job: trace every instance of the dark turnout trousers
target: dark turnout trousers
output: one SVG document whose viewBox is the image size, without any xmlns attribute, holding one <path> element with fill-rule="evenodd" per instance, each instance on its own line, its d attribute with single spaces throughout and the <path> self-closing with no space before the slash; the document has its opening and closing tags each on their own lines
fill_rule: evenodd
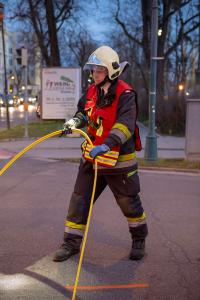
<svg viewBox="0 0 200 300">
<path fill-rule="evenodd" d="M 137 169 L 133 167 L 132 169 L 122 173 L 110 174 L 103 174 L 99 173 L 97 181 L 95 196 L 94 201 L 96 201 L 108 184 L 122 212 L 127 219 L 130 233 L 133 239 L 144 239 L 147 235 L 148 231 L 147 229 L 146 218 L 139 195 L 140 189 L 140 184 Z M 94 174 L 93 165 L 87 161 L 83 161 L 80 165 L 74 189 L 71 198 L 68 212 L 65 224 L 65 240 L 69 238 L 70 239 L 77 236 L 80 245 L 80 239 L 84 234 L 85 226 L 86 226 L 90 203 L 94 179 Z"/>
</svg>

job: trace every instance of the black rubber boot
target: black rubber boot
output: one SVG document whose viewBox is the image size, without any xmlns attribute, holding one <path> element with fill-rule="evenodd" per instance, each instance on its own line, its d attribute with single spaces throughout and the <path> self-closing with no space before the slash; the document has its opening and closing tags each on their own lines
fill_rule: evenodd
<svg viewBox="0 0 200 300">
<path fill-rule="evenodd" d="M 134 239 L 133 238 L 132 247 L 129 258 L 132 260 L 140 260 L 144 257 L 145 253 L 145 239 Z"/>
<path fill-rule="evenodd" d="M 68 259 L 72 256 L 78 253 L 79 253 L 80 250 L 76 249 L 74 249 L 74 248 L 70 246 L 65 242 L 66 243 L 63 243 L 60 247 L 55 253 L 53 259 L 53 261 L 58 262 L 60 262 Z"/>
<path fill-rule="evenodd" d="M 129 230 L 131 234 L 132 238 L 132 248 L 129 257 L 132 260 L 139 260 L 143 258 L 145 254 L 145 238 L 147 237 L 148 233 L 148 228 L 146 223 L 137 227 L 131 228 L 130 226 Z"/>
<path fill-rule="evenodd" d="M 80 252 L 80 247 L 82 239 L 82 237 L 77 235 L 67 234 L 65 232 L 64 238 L 64 242 L 60 247 L 55 253 L 53 259 L 53 261 L 57 262 L 61 262 L 67 260 L 72 256 Z"/>
</svg>

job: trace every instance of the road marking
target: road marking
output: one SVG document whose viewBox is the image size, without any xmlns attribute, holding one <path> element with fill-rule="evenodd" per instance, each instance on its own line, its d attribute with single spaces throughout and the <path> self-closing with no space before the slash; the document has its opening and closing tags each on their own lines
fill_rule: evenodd
<svg viewBox="0 0 200 300">
<path fill-rule="evenodd" d="M 185 171 L 181 171 L 181 169 L 177 170 L 169 169 L 161 169 L 163 168 L 159 169 L 160 168 L 155 169 L 151 168 L 153 169 L 148 168 L 150 169 L 141 169 L 143 168 L 139 169 L 139 172 L 142 173 L 153 174 L 151 173 L 155 174 L 168 175 L 173 175 L 177 176 L 178 175 L 183 176 L 187 176 L 200 177 L 200 173 L 197 169 L 197 171 L 193 171 L 193 172 L 188 170 L 184 172 Z"/>
<path fill-rule="evenodd" d="M 11 152 L 6 150 L 0 149 L 0 160 L 12 158 L 11 157 L 15 154 Z"/>
<path fill-rule="evenodd" d="M 82 290 L 95 290 L 112 289 L 125 289 L 142 288 L 149 288 L 149 284 L 145 283 L 141 284 L 135 284 L 119 285 L 105 285 L 89 286 L 78 286 L 77 289 Z M 73 290 L 75 286 L 67 285 L 64 287 L 67 289 Z"/>
</svg>

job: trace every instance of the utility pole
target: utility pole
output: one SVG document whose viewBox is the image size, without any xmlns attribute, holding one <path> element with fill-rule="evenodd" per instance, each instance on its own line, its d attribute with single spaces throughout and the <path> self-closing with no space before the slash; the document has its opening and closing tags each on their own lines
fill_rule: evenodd
<svg viewBox="0 0 200 300">
<path fill-rule="evenodd" d="M 200 70 L 200 24 L 199 26 L 199 32 L 198 39 L 199 37 L 198 43 L 199 41 L 198 46 L 198 70 Z M 199 12 L 200 10 L 200 0 L 199 0 L 198 9 Z M 200 23 L 200 14 L 199 16 L 199 25 Z"/>
<path fill-rule="evenodd" d="M 28 138 L 28 98 L 27 85 L 27 81 L 28 73 L 27 69 L 28 55 L 27 50 L 25 47 L 21 47 L 21 48 L 16 49 L 16 61 L 20 66 L 24 81 L 24 86 L 22 86 L 24 93 L 24 113 L 25 111 L 24 124 L 25 130 L 24 137 Z"/>
<path fill-rule="evenodd" d="M 145 152 L 145 159 L 148 160 L 153 161 L 157 160 L 157 136 L 155 130 L 155 124 L 156 102 L 156 90 L 157 84 L 156 86 L 157 68 L 157 46 L 158 24 L 158 4 L 157 0 L 152 0 L 152 5 L 151 26 L 151 51 L 150 72 L 150 84 L 149 105 L 149 131 L 146 137 Z"/>
<path fill-rule="evenodd" d="M 10 129 L 10 121 L 9 112 L 8 95 L 8 89 L 7 78 L 6 61 L 5 45 L 4 28 L 4 20 L 3 22 L 4 16 L 4 4 L 2 3 L 0 3 L 0 18 L 1 26 L 2 40 L 3 52 L 4 70 L 4 94 L 6 102 L 6 109 L 7 125 L 7 129 Z"/>
<path fill-rule="evenodd" d="M 195 81 L 196 85 L 198 85 L 199 87 L 200 83 L 200 27 L 199 25 L 198 38 L 198 61 L 197 68 L 195 72 L 196 73 L 195 76 L 196 77 L 195 79 L 196 83 Z M 199 1 L 199 2 L 197 6 L 199 12 L 200 10 L 200 0 Z M 199 16 L 199 24 L 200 22 L 200 14 Z"/>
<path fill-rule="evenodd" d="M 28 97 L 27 82 L 27 78 L 28 74 L 27 69 L 27 49 L 23 48 L 21 49 L 22 65 L 24 72 L 24 76 L 25 92 L 24 103 L 25 119 L 25 130 L 24 137 L 27 138 L 29 137 L 28 130 Z"/>
</svg>

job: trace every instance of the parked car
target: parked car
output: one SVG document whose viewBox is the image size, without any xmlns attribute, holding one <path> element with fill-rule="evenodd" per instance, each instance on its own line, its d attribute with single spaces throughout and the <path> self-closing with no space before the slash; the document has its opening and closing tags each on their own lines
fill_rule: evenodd
<svg viewBox="0 0 200 300">
<path fill-rule="evenodd" d="M 17 108 L 20 104 L 20 100 L 19 96 L 16 96 L 16 94 L 13 98 L 15 108 L 16 106 Z"/>
<path fill-rule="evenodd" d="M 37 97 L 29 97 L 28 100 L 29 103 L 35 105 L 37 101 Z"/>
<path fill-rule="evenodd" d="M 12 97 L 8 97 L 8 106 L 14 107 L 12 106 L 14 106 L 14 99 Z"/>
<path fill-rule="evenodd" d="M 20 104 L 19 99 L 17 96 L 8 95 L 8 105 L 9 107 L 13 107 L 13 106 L 15 107 L 19 105 Z M 4 100 L 1 96 L 0 98 L 0 107 L 5 107 L 6 105 L 6 103 L 5 98 Z"/>
<path fill-rule="evenodd" d="M 41 118 L 41 105 L 38 103 L 36 107 L 36 114 L 38 118 Z"/>
<path fill-rule="evenodd" d="M 25 98 L 21 97 L 19 99 L 20 104 L 23 104 L 24 103 L 24 99 Z"/>
<path fill-rule="evenodd" d="M 4 106 L 4 102 L 2 98 L 0 96 L 0 107 Z"/>
</svg>

